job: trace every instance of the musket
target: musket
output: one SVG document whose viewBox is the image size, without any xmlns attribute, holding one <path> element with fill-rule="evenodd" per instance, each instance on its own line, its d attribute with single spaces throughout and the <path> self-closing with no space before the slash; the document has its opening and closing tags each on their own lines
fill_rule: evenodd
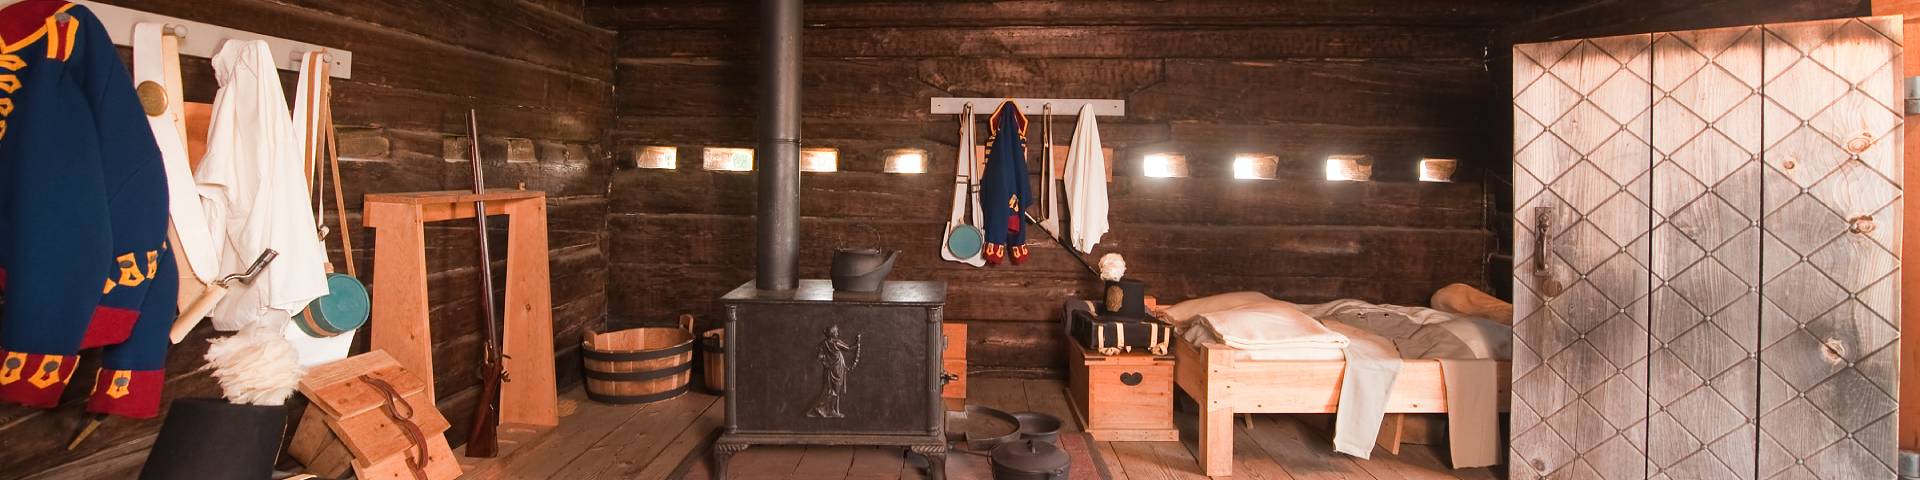
<svg viewBox="0 0 1920 480">
<path fill-rule="evenodd" d="M 491 262 L 485 200 L 477 198 L 474 202 L 474 208 L 478 237 L 481 292 L 485 339 L 482 363 L 479 373 L 481 380 L 481 394 L 472 417 L 473 421 L 466 444 L 466 455 L 470 457 L 489 458 L 498 455 L 498 440 L 497 433 L 501 383 L 506 377 L 502 364 L 501 339 L 494 312 L 493 283 L 490 268 Z M 477 124 L 477 111 L 469 110 L 470 162 L 473 178 L 473 191 L 477 196 L 484 194 L 485 188 Z"/>
</svg>

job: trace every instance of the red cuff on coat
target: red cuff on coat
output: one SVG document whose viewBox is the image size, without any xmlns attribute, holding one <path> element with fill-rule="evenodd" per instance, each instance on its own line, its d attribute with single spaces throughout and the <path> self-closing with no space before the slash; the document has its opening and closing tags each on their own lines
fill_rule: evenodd
<svg viewBox="0 0 1920 480">
<path fill-rule="evenodd" d="M 85 349 L 122 343 L 128 338 L 140 314 L 137 310 L 103 306 L 96 306 L 82 340 L 80 348 Z"/>
<path fill-rule="evenodd" d="M 164 370 L 116 370 L 103 368 L 98 371 L 94 388 L 87 407 L 89 412 L 143 419 L 157 416 L 161 399 L 161 391 L 164 385 Z"/>
<path fill-rule="evenodd" d="M 76 366 L 79 357 L 75 355 L 54 355 L 0 350 L 0 402 L 10 403 L 37 408 L 48 408 L 57 406 L 62 392 Z"/>
</svg>

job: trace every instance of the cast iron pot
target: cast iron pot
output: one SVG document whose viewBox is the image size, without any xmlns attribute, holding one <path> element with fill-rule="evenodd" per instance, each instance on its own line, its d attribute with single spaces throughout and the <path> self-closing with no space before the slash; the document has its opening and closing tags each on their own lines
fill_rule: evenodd
<svg viewBox="0 0 1920 480">
<path fill-rule="evenodd" d="M 990 457 L 992 473 L 995 480 L 1065 480 L 1069 478 L 1071 459 L 1065 451 L 1054 444 L 1034 439 L 1023 439 L 1004 444 L 993 450 Z"/>
<path fill-rule="evenodd" d="M 153 447 L 140 473 L 140 480 L 257 480 L 271 477 L 287 420 L 286 407 L 232 404 L 221 399 L 201 398 L 182 398 L 172 402 Z"/>
</svg>

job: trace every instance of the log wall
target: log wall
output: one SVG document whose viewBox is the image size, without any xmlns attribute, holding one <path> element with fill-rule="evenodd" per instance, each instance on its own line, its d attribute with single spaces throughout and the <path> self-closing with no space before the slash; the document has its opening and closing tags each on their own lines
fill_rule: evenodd
<svg viewBox="0 0 1920 480">
<path fill-rule="evenodd" d="M 548 192 L 555 332 L 563 389 L 578 383 L 577 337 L 581 326 L 603 319 L 606 306 L 605 220 L 610 163 L 605 154 L 604 132 L 611 120 L 613 33 L 584 23 L 585 3 L 575 0 L 107 0 L 112 3 L 168 15 L 354 51 L 354 79 L 334 83 L 349 217 L 360 273 L 379 299 L 379 280 L 369 274 L 375 248 L 370 229 L 360 228 L 359 205 L 364 193 L 470 188 L 470 174 L 464 156 L 467 109 L 478 109 L 490 186 L 538 189 Z M 131 478 L 162 421 L 111 420 L 74 452 L 63 448 L 82 421 L 80 411 L 92 377 L 76 374 L 65 405 L 47 412 L 0 405 L 0 479 L 36 473 L 62 478 Z M 437 389 L 442 410 L 456 428 L 449 438 L 462 441 L 474 400 L 480 339 L 476 241 L 471 223 L 457 222 L 428 227 Z M 209 328 L 205 327 L 170 353 L 166 398 L 219 396 L 218 388 L 201 367 Z M 189 101 L 211 102 L 217 83 L 206 59 L 187 58 L 184 65 Z M 504 267 L 505 222 L 496 222 L 493 239 L 496 276 Z M 285 89 L 292 96 L 294 72 L 281 72 Z"/>
<path fill-rule="evenodd" d="M 1505 105 L 1483 60 L 1497 25 L 1533 14 L 1533 2 L 1495 0 L 1312 2 L 1119 0 L 974 2 L 816 1 L 806 7 L 802 96 L 805 146 L 839 148 L 840 172 L 802 174 L 802 274 L 824 278 L 833 246 L 878 244 L 905 251 L 891 278 L 950 281 L 948 318 L 970 324 L 969 355 L 973 370 L 1058 371 L 1066 344 L 1056 318 L 1063 297 L 1097 291 L 1098 280 L 1041 235 L 1029 239 L 1036 255 L 1027 265 L 974 268 L 940 260 L 938 251 L 949 206 L 957 126 L 954 116 L 928 114 L 929 96 L 1126 99 L 1128 116 L 1101 119 L 1101 137 L 1115 152 L 1111 228 L 1096 253 L 1121 252 L 1152 293 L 1168 301 L 1245 289 L 1308 303 L 1345 297 L 1421 305 L 1434 290 L 1453 281 L 1484 286 L 1493 239 L 1487 229 L 1483 171 L 1508 165 L 1488 118 Z M 713 298 L 752 278 L 755 193 L 751 174 L 702 171 L 699 151 L 706 146 L 754 146 L 756 18 L 747 2 L 607 2 L 589 9 L 594 22 L 616 29 L 616 119 L 611 134 L 611 153 L 624 165 L 641 145 L 677 146 L 678 170 L 624 169 L 613 173 L 609 220 L 610 316 L 617 320 L 664 322 L 679 312 L 696 312 L 710 324 L 718 317 Z M 1374 182 L 1325 182 L 1324 158 L 1339 153 L 1371 154 L 1377 159 Z M 1237 152 L 1266 152 L 1280 158 L 1279 180 L 1231 179 L 1231 158 Z M 1171 150 L 1187 155 L 1192 178 L 1142 178 L 1138 161 L 1146 153 Z M 915 175 L 882 173 L 884 150 L 910 147 L 931 152 L 931 172 Z M 1462 164 L 1455 183 L 1417 183 L 1414 164 L 1422 156 L 1458 157 Z M 1068 144 L 1074 119 L 1060 111 L 1055 143 Z M 1037 115 L 1029 131 L 1029 151 L 1039 148 Z"/>
</svg>

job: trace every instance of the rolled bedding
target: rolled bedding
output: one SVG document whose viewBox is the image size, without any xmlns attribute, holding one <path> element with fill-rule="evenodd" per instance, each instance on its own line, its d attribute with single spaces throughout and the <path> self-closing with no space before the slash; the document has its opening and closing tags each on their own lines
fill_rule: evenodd
<svg viewBox="0 0 1920 480">
<path fill-rule="evenodd" d="M 1167 314 L 1177 322 L 1187 324 L 1187 340 L 1197 343 L 1210 343 L 1209 340 L 1242 350 L 1295 349 L 1343 349 L 1349 344 L 1349 338 L 1333 330 L 1300 310 L 1297 305 L 1252 292 L 1237 292 L 1187 301 L 1169 308 Z"/>
</svg>

